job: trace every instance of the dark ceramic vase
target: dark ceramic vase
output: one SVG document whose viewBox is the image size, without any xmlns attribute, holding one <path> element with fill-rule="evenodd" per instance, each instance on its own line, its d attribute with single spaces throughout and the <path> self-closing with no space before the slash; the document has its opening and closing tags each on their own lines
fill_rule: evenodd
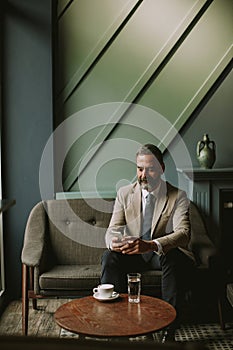
<svg viewBox="0 0 233 350">
<path fill-rule="evenodd" d="M 215 144 L 214 141 L 210 141 L 208 135 L 209 134 L 204 134 L 203 139 L 197 143 L 197 158 L 199 162 L 201 168 L 209 169 L 212 168 L 215 162 L 216 158 L 215 148 Z"/>
</svg>

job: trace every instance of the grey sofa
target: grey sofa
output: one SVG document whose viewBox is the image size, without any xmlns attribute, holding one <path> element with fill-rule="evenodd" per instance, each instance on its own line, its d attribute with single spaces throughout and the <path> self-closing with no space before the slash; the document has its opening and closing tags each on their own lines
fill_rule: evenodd
<svg viewBox="0 0 233 350">
<path fill-rule="evenodd" d="M 106 229 L 110 220 L 114 200 L 96 198 L 92 199 L 64 199 L 43 201 L 34 206 L 29 216 L 26 227 L 21 258 L 22 262 L 22 326 L 23 334 L 27 334 L 28 322 L 29 298 L 33 299 L 33 307 L 36 308 L 36 299 L 43 297 L 65 297 L 91 295 L 93 287 L 99 284 L 101 269 L 101 257 L 105 249 L 105 242 L 104 238 Z M 207 234 L 203 220 L 196 206 L 191 202 L 190 214 L 192 229 L 192 236 L 190 247 L 194 253 L 198 262 L 198 268 L 201 272 L 210 270 L 211 261 L 217 253 Z M 148 290 L 152 287 L 153 292 L 160 292 L 161 271 L 148 271 L 142 275 L 143 292 Z"/>
</svg>

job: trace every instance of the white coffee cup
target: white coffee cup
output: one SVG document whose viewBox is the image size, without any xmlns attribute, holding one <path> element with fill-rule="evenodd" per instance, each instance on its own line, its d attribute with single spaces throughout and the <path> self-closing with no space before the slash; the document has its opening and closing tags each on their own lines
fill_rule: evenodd
<svg viewBox="0 0 233 350">
<path fill-rule="evenodd" d="M 114 285 L 112 284 L 102 284 L 97 287 L 93 289 L 93 293 L 95 294 L 98 293 L 99 297 L 102 298 L 111 298 L 113 294 L 114 289 Z"/>
</svg>

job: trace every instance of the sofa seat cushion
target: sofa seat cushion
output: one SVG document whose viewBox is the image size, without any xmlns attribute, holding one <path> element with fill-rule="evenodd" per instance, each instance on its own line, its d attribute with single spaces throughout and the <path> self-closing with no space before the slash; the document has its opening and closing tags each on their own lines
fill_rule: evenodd
<svg viewBox="0 0 233 350">
<path fill-rule="evenodd" d="M 45 291 L 48 290 L 52 291 L 53 290 L 59 291 L 60 290 L 66 291 L 77 290 L 91 290 L 100 283 L 101 269 L 101 265 L 56 265 L 48 271 L 41 274 L 39 278 L 39 283 L 40 289 Z M 161 271 L 147 271 L 142 273 L 142 286 L 152 286 L 155 288 L 161 286 Z"/>
<path fill-rule="evenodd" d="M 48 271 L 41 274 L 39 278 L 39 284 L 41 289 L 46 290 L 76 290 L 91 289 L 96 286 L 97 283 L 99 283 L 101 272 L 101 265 L 56 265 Z"/>
</svg>

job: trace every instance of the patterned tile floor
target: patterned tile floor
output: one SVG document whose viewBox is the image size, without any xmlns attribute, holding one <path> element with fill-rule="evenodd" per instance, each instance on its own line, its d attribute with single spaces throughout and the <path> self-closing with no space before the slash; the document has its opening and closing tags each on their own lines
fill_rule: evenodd
<svg viewBox="0 0 233 350">
<path fill-rule="evenodd" d="M 202 324 L 194 325 L 187 325 L 183 326 L 177 331 L 176 336 L 176 340 L 184 342 L 188 341 L 192 341 L 204 343 L 208 349 L 213 350 L 233 350 L 233 324 L 228 324 L 227 330 L 221 330 L 219 324 L 211 323 L 206 324 Z"/>
</svg>

